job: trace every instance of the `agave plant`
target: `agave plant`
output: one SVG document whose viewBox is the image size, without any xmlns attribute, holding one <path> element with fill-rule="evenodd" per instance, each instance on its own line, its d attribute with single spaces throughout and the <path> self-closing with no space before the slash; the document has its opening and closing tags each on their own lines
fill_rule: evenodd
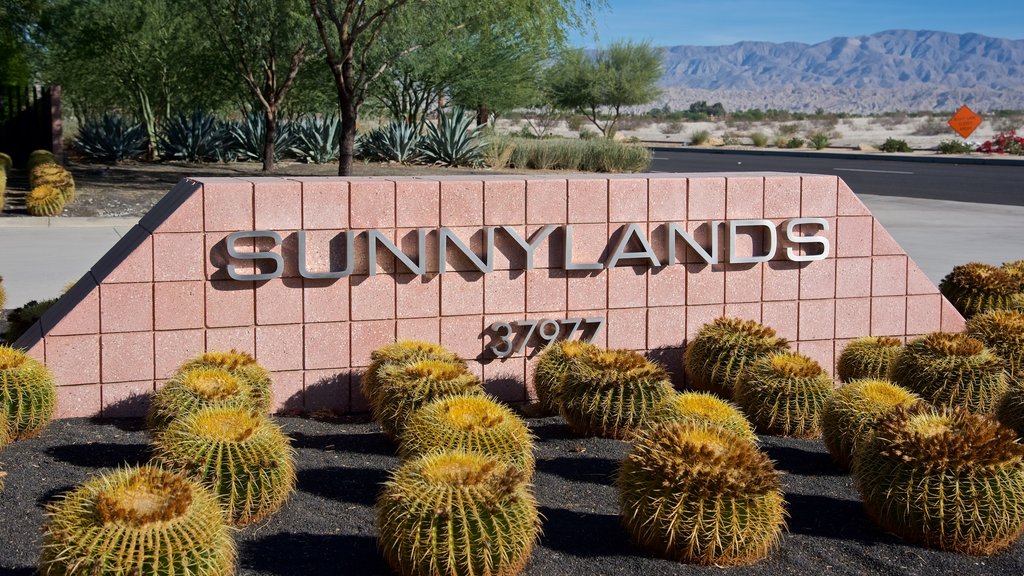
<svg viewBox="0 0 1024 576">
<path fill-rule="evenodd" d="M 102 117 L 87 119 L 82 125 L 74 141 L 75 147 L 84 154 L 96 160 L 116 163 L 128 159 L 140 157 L 146 152 L 148 140 L 143 125 L 120 115 L 105 113 Z"/>
<path fill-rule="evenodd" d="M 297 121 L 292 124 L 293 139 L 289 148 L 288 152 L 300 160 L 307 163 L 327 163 L 337 160 L 340 148 L 341 122 L 335 114 L 321 117 L 310 117 Z"/>
<path fill-rule="evenodd" d="M 420 150 L 425 162 L 449 166 L 468 166 L 481 164 L 483 155 L 483 147 L 476 130 L 469 127 L 475 118 L 460 107 L 447 114 L 440 112 L 438 124 L 426 124 L 426 133 L 420 144 Z"/>
<path fill-rule="evenodd" d="M 226 141 L 238 160 L 249 161 L 262 161 L 263 154 L 264 136 L 266 132 L 266 122 L 262 113 L 251 113 L 239 121 L 228 125 Z M 282 155 L 291 145 L 293 137 L 292 122 L 280 118 L 277 123 L 276 130 L 274 154 L 275 160 L 280 159 Z"/>
<path fill-rule="evenodd" d="M 395 121 L 387 126 L 379 127 L 360 138 L 358 142 L 359 156 L 367 160 L 382 162 L 397 162 L 403 164 L 414 162 L 420 157 L 419 146 L 420 138 L 413 125 L 405 122 Z"/>
<path fill-rule="evenodd" d="M 160 149 L 163 157 L 195 162 L 212 160 L 219 161 L 230 159 L 225 153 L 229 147 L 227 126 L 216 119 L 214 115 L 196 108 L 190 115 L 181 114 L 167 121 L 160 137 Z"/>
</svg>

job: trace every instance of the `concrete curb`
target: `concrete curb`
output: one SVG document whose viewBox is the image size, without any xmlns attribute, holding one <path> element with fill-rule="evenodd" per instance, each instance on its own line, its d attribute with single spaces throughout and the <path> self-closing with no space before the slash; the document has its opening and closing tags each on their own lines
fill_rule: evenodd
<svg viewBox="0 0 1024 576">
<path fill-rule="evenodd" d="M 641 142 L 653 152 L 689 152 L 711 154 L 722 154 L 756 156 L 789 156 L 793 157 L 893 161 L 951 164 L 982 165 L 1024 166 L 1024 159 L 1008 158 L 1001 156 L 978 157 L 955 155 L 931 155 L 888 153 L 874 153 L 784 150 L 717 148 L 681 146 L 667 146 L 663 143 Z"/>
<path fill-rule="evenodd" d="M 134 226 L 140 219 L 136 217 L 49 217 L 13 216 L 0 218 L 0 228 L 83 228 L 106 227 L 118 228 Z"/>
</svg>

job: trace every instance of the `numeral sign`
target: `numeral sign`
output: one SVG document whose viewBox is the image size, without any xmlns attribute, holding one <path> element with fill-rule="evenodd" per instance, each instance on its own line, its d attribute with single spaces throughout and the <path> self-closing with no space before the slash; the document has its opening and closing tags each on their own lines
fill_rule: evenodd
<svg viewBox="0 0 1024 576">
<path fill-rule="evenodd" d="M 543 347 L 559 339 L 568 339 L 578 332 L 582 341 L 590 342 L 603 327 L 606 318 L 600 317 L 581 318 L 518 320 L 510 322 L 496 322 L 490 325 L 487 332 L 492 339 L 488 349 L 496 358 L 504 358 L 523 351 L 528 346 Z"/>
</svg>

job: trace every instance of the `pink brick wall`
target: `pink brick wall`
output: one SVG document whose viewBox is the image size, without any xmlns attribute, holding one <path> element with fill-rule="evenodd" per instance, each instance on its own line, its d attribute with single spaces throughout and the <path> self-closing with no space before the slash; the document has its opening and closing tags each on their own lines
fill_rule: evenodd
<svg viewBox="0 0 1024 576">
<path fill-rule="evenodd" d="M 844 183 L 835 177 L 806 175 L 699 175 L 596 177 L 307 178 L 205 179 L 182 181 L 19 342 L 53 369 L 59 384 L 59 416 L 139 414 L 147 393 L 159 386 L 183 360 L 202 351 L 235 348 L 251 352 L 274 373 L 278 409 L 364 411 L 357 383 L 373 349 L 402 337 L 438 341 L 466 358 L 491 391 L 509 402 L 528 401 L 536 347 L 500 361 L 486 357 L 484 329 L 494 321 L 591 316 L 608 318 L 597 344 L 641 350 L 662 361 L 680 378 L 679 360 L 686 340 L 705 323 L 723 314 L 762 321 L 795 342 L 795 347 L 830 367 L 848 340 L 865 334 L 907 337 L 939 329 L 958 330 L 964 321 Z M 472 249 L 482 248 L 484 226 L 512 226 L 524 239 L 547 224 L 574 225 L 574 260 L 588 263 L 608 255 L 610 243 L 627 223 L 638 223 L 663 255 L 662 224 L 678 221 L 699 240 L 707 240 L 706 220 L 766 218 L 776 223 L 799 216 L 827 218 L 832 249 L 828 260 L 804 263 L 785 261 L 782 237 L 775 261 L 750 265 L 708 265 L 687 249 L 684 261 L 660 268 L 626 266 L 598 271 L 566 271 L 546 243 L 535 253 L 535 270 L 524 271 L 524 254 L 503 234 L 496 239 L 495 272 L 481 275 L 465 258 L 449 251 L 448 272 L 441 275 L 432 249 L 426 276 L 411 275 L 381 248 L 375 275 L 367 275 L 364 235 L 357 238 L 355 274 L 338 280 L 303 279 L 296 267 L 296 231 L 307 230 L 309 270 L 340 269 L 340 253 L 327 243 L 346 229 L 377 228 L 408 253 L 413 253 L 416 227 L 451 227 Z M 224 239 L 232 231 L 274 229 L 285 241 L 274 250 L 287 258 L 283 276 L 266 282 L 237 282 L 227 277 Z M 764 239 L 740 235 L 741 250 L 759 250 Z M 241 272 L 253 273 L 253 266 L 235 261 Z"/>
</svg>

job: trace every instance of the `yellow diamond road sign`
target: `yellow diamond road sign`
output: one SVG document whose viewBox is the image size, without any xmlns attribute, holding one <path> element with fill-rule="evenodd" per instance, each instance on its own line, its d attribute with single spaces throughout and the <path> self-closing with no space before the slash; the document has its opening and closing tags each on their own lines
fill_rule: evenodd
<svg viewBox="0 0 1024 576">
<path fill-rule="evenodd" d="M 962 137 L 966 139 L 973 133 L 982 122 L 982 118 L 967 106 L 963 105 L 948 121 L 948 125 Z"/>
</svg>

